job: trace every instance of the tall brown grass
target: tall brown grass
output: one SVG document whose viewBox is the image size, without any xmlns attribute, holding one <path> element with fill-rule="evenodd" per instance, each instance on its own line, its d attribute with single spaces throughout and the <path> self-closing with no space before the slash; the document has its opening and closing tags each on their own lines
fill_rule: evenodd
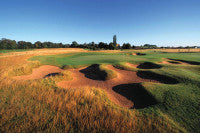
<svg viewBox="0 0 200 133">
<path fill-rule="evenodd" d="M 131 52 L 142 52 L 151 51 L 155 51 L 166 52 L 172 53 L 176 52 L 174 53 L 181 52 L 187 52 L 185 53 L 192 52 L 200 52 L 200 48 L 189 48 L 187 49 L 145 49 L 131 50 L 126 50 L 124 51 Z"/>
<path fill-rule="evenodd" d="M 14 52 L 6 53 L 2 53 L 0 57 L 5 57 L 20 56 L 31 56 L 35 55 L 33 56 L 40 55 L 48 55 L 61 54 L 68 53 L 83 52 L 87 52 L 86 50 L 79 48 L 51 48 L 47 49 L 49 48 L 46 48 L 42 49 L 37 49 L 28 51 L 20 52 Z"/>
</svg>

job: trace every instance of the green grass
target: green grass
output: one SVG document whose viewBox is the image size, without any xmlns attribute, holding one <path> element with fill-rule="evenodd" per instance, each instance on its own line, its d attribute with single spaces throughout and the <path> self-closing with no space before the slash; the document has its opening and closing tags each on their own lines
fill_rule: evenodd
<svg viewBox="0 0 200 133">
<path fill-rule="evenodd" d="M 122 53 L 94 53 L 90 52 L 92 53 L 86 53 L 66 54 L 56 55 L 36 56 L 29 59 L 33 61 L 36 60 L 40 61 L 42 64 L 60 66 L 58 67 L 69 66 L 89 65 L 92 64 L 119 64 L 123 62 L 128 62 L 137 64 L 148 61 L 153 62 L 161 61 L 163 57 L 164 58 L 178 59 L 180 60 L 193 61 L 200 62 L 200 53 L 168 53 L 150 52 L 146 53 L 147 55 L 142 56 L 138 56 L 130 55 L 127 53 L 126 52 Z"/>
<path fill-rule="evenodd" d="M 61 67 L 66 65 L 73 66 L 82 65 L 99 64 L 118 64 L 121 62 L 138 62 L 136 63 L 147 61 L 147 59 L 146 58 L 142 58 L 136 57 L 132 55 L 127 55 L 127 53 L 80 53 L 76 54 L 65 54 L 59 55 L 41 56 L 36 56 L 30 59 L 28 59 L 33 61 L 35 60 L 39 60 L 42 64 L 53 65 Z M 159 60 L 156 58 L 151 60 L 156 61 Z"/>
<path fill-rule="evenodd" d="M 156 52 L 149 52 L 149 56 L 153 57 L 154 56 L 158 56 L 164 58 L 177 59 L 179 60 L 192 61 L 200 62 L 200 53 L 170 53 Z"/>
<path fill-rule="evenodd" d="M 179 84 L 172 85 L 164 84 L 159 84 L 143 83 L 143 84 L 146 88 L 159 102 L 160 103 L 152 108 L 153 112 L 154 112 L 158 109 L 162 111 L 163 113 L 167 114 L 182 126 L 186 128 L 189 132 L 198 132 L 200 131 L 198 127 L 200 123 L 199 117 L 200 115 L 200 108 L 199 104 L 200 98 L 200 66 L 169 66 L 167 65 L 165 66 L 159 70 L 154 70 L 154 72 L 161 74 L 170 76 L 175 78 L 179 80 Z M 146 109 L 142 110 L 142 111 L 146 112 Z"/>
<path fill-rule="evenodd" d="M 16 52 L 20 52 L 33 50 L 35 49 L 13 49 L 11 50 L 0 50 L 0 53 L 5 53 Z"/>
</svg>

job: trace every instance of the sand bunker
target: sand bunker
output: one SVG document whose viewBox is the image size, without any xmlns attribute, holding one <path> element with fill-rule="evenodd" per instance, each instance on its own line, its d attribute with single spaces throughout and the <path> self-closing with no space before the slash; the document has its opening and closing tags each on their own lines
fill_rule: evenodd
<svg viewBox="0 0 200 133">
<path fill-rule="evenodd" d="M 59 67 L 47 65 L 43 65 L 45 66 L 42 66 L 38 68 L 33 69 L 32 75 L 31 73 L 30 75 L 18 76 L 14 77 L 14 79 L 19 80 L 26 80 L 35 79 L 39 79 L 44 78 L 49 76 L 53 76 L 61 72 L 63 70 L 59 68 Z"/>
<path fill-rule="evenodd" d="M 73 79 L 74 80 L 68 81 L 62 81 L 57 83 L 58 86 L 64 88 L 68 89 L 73 88 L 78 88 L 89 87 L 100 88 L 106 91 L 110 100 L 116 104 L 124 107 L 133 108 L 134 106 L 133 100 L 130 99 L 125 96 L 123 96 L 118 92 L 112 89 L 115 86 L 122 84 L 140 83 L 143 82 L 152 82 L 157 83 L 159 82 L 154 80 L 148 79 L 143 79 L 137 76 L 137 73 L 135 72 L 130 71 L 122 70 L 116 68 L 111 65 L 108 65 L 107 68 L 112 70 L 116 72 L 117 73 L 117 77 L 113 79 L 104 81 L 100 80 L 95 80 L 88 78 L 87 78 L 85 74 L 80 72 L 83 69 L 70 69 L 69 71 L 71 72 Z M 138 89 L 133 87 L 132 89 Z"/>
<path fill-rule="evenodd" d="M 126 63 L 127 66 L 137 68 L 138 65 L 130 63 Z"/>
<path fill-rule="evenodd" d="M 131 53 L 128 55 L 138 55 L 135 53 Z"/>
</svg>

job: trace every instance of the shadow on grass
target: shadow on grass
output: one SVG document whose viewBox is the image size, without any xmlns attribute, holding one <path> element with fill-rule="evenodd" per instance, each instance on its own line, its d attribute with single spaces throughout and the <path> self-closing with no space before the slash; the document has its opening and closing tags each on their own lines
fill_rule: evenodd
<svg viewBox="0 0 200 133">
<path fill-rule="evenodd" d="M 141 56 L 145 55 L 147 54 L 141 53 L 136 53 L 136 55 Z"/>
<path fill-rule="evenodd" d="M 137 68 L 144 69 L 158 69 L 162 67 L 162 66 L 155 64 L 151 62 L 145 62 L 137 66 Z"/>
<path fill-rule="evenodd" d="M 180 62 L 174 61 L 168 61 L 169 63 L 176 64 L 182 64 Z"/>
<path fill-rule="evenodd" d="M 158 103 L 154 97 L 146 91 L 146 89 L 139 83 L 134 83 L 132 84 L 124 84 L 118 85 L 113 87 L 112 89 L 116 92 L 130 100 L 134 103 L 134 106 L 130 108 L 143 109 L 141 108 L 146 108 L 146 107 L 154 105 Z"/>
<path fill-rule="evenodd" d="M 158 81 L 162 83 L 169 84 L 175 84 L 179 83 L 177 79 L 176 81 L 176 79 L 165 75 L 161 75 L 150 71 L 139 71 L 137 72 L 137 76 L 138 76 L 144 79 L 149 79 Z"/>
<path fill-rule="evenodd" d="M 43 78 L 52 77 L 53 77 L 60 74 L 61 73 L 51 73 L 47 75 Z"/>
<path fill-rule="evenodd" d="M 190 64 L 191 65 L 200 65 L 200 62 L 190 61 L 183 60 L 173 59 L 168 59 L 174 61 L 178 61 Z"/>
<path fill-rule="evenodd" d="M 86 77 L 90 79 L 97 80 L 105 81 L 107 76 L 107 73 L 104 71 L 100 70 L 99 65 L 100 64 L 94 64 L 84 69 L 80 70 L 81 73 L 85 74 L 85 78 Z"/>
</svg>

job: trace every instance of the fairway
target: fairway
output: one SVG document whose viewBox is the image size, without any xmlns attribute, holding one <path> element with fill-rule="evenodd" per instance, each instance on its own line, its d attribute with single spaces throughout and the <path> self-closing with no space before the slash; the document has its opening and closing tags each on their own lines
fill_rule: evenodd
<svg viewBox="0 0 200 133">
<path fill-rule="evenodd" d="M 52 55 L 42 56 L 36 56 L 29 59 L 29 60 L 33 61 L 37 60 L 41 62 L 43 64 L 49 65 L 53 65 L 61 67 L 68 65 L 69 66 L 87 65 L 96 64 L 119 64 L 124 62 L 128 62 L 132 63 L 137 64 L 145 62 L 158 62 L 163 60 L 163 58 L 175 59 L 179 60 L 188 61 L 200 62 L 200 53 L 167 53 L 148 51 L 150 52 L 144 53 L 147 55 L 133 55 L 134 52 L 124 52 L 122 51 L 118 53 L 108 53 L 98 52 L 94 53 L 94 52 L 85 53 L 67 54 L 56 55 L 50 56 Z"/>
</svg>

